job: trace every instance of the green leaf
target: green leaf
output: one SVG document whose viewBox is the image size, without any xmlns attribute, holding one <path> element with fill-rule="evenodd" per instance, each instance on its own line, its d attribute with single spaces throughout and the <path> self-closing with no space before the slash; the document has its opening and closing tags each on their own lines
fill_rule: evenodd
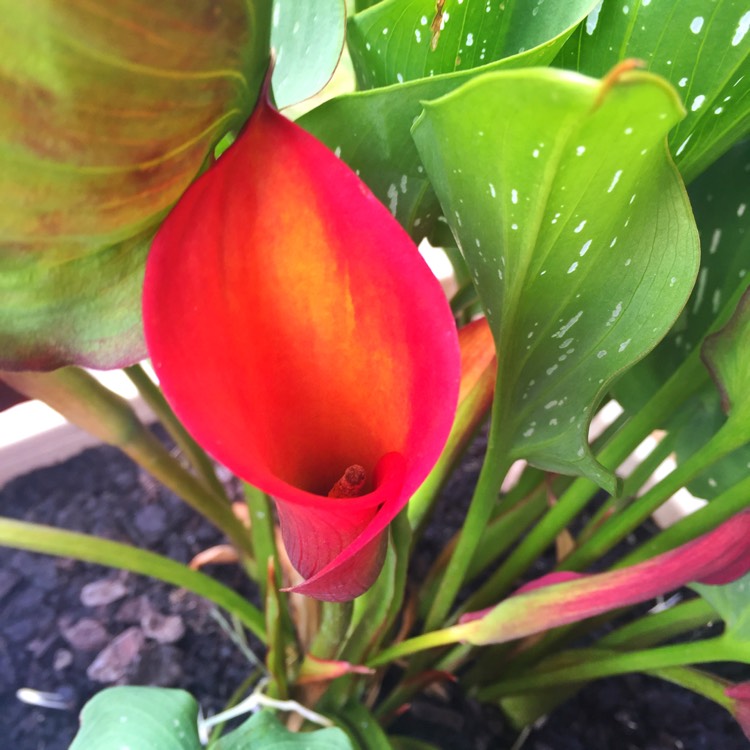
<svg viewBox="0 0 750 750">
<path fill-rule="evenodd" d="M 689 587 L 697 591 L 701 597 L 712 606 L 725 622 L 727 634 L 745 642 L 750 641 L 750 573 L 728 584 L 721 585 L 693 584 Z"/>
<path fill-rule="evenodd" d="M 158 554 L 126 544 L 43 525 L 0 517 L 0 545 L 95 563 L 150 576 L 190 591 L 206 598 L 235 615 L 251 631 L 264 641 L 265 635 L 262 615 L 249 601 L 236 592 L 202 573 L 192 570 L 188 566 Z"/>
<path fill-rule="evenodd" d="M 683 114 L 674 91 L 655 75 L 617 70 L 602 82 L 550 69 L 498 73 L 485 76 L 428 105 L 414 129 L 415 141 L 473 276 L 500 353 L 493 425 L 497 449 L 545 469 L 587 476 L 614 492 L 615 478 L 595 461 L 587 445 L 587 429 L 592 412 L 614 378 L 650 350 L 674 323 L 694 283 L 698 262 L 698 238 L 682 183 L 665 149 L 664 136 Z"/>
<path fill-rule="evenodd" d="M 272 82 L 274 98 L 277 106 L 283 108 L 305 100 L 320 91 L 330 79 L 340 59 L 345 39 L 346 9 L 344 0 L 317 0 L 313 3 L 300 2 L 296 0 L 274 0 L 271 36 L 271 44 L 276 53 L 276 61 Z"/>
<path fill-rule="evenodd" d="M 523 66 L 542 65 L 550 48 L 557 46 L 554 40 L 563 30 L 572 30 L 595 5 L 597 0 L 573 0 L 563 3 L 531 3 L 526 0 L 506 0 L 500 4 L 486 0 L 448 1 L 439 12 L 435 0 L 387 0 L 351 18 L 348 31 L 349 46 L 358 80 L 362 88 L 374 88 L 460 70 L 466 70 L 516 56 L 527 55 Z"/>
<path fill-rule="evenodd" d="M 627 58 L 637 58 L 645 61 L 649 70 L 663 76 L 677 88 L 688 110 L 687 116 L 670 135 L 669 143 L 685 181 L 689 182 L 747 132 L 750 125 L 750 90 L 747 83 L 750 76 L 747 33 L 750 26 L 750 11 L 739 0 L 683 0 L 668 2 L 604 0 L 569 40 L 558 60 L 559 65 L 593 76 L 600 76 L 617 63 Z"/>
<path fill-rule="evenodd" d="M 442 96 L 479 74 L 499 68 L 549 64 L 575 26 L 585 15 L 590 3 L 577 2 L 572 7 L 578 8 L 578 13 L 570 25 L 565 25 L 565 13 L 561 14 L 561 22 L 541 48 L 480 68 L 450 73 L 379 90 L 359 92 L 332 99 L 300 118 L 297 122 L 333 150 L 356 171 L 374 193 L 416 239 L 429 235 L 441 213 L 440 206 L 427 178 L 410 134 L 411 125 L 421 111 L 421 102 Z"/>
<path fill-rule="evenodd" d="M 328 728 L 311 732 L 297 733 L 291 732 L 282 725 L 273 711 L 265 710 L 252 716 L 237 729 L 219 740 L 215 750 L 355 750 L 343 730 L 336 728 Z"/>
<path fill-rule="evenodd" d="M 198 704 L 190 694 L 181 690 L 161 688 L 124 686 L 104 689 L 85 704 L 81 714 L 81 726 L 69 750 L 123 750 L 129 748 L 140 750 L 201 750 L 197 729 Z"/>
<path fill-rule="evenodd" d="M 145 235 L 90 253 L 83 253 L 57 262 L 47 261 L 48 253 L 31 253 L 14 261 L 0 247 L 0 369 L 50 369 L 72 362 L 95 368 L 125 366 L 146 356 L 139 303 L 145 262 L 153 232 L 149 230 Z"/>
<path fill-rule="evenodd" d="M 388 737 L 377 721 L 365 706 L 352 698 L 340 711 L 336 712 L 334 717 L 338 725 L 342 727 L 348 736 L 353 748 L 357 750 L 394 750 Z"/>
<path fill-rule="evenodd" d="M 734 147 L 691 184 L 688 191 L 699 232 L 702 250 L 701 265 L 697 283 L 686 306 L 670 332 L 653 352 L 624 375 L 615 387 L 614 394 L 628 412 L 633 413 L 640 409 L 686 358 L 689 353 L 700 347 L 705 336 L 728 320 L 750 280 L 750 213 L 747 209 L 750 199 L 747 176 L 750 171 L 750 140 Z M 678 430 L 675 446 L 678 460 L 685 459 L 706 443 L 725 421 L 718 394 L 713 384 L 707 380 L 706 387 L 680 410 L 689 414 L 689 422 Z M 699 497 L 710 499 L 732 486 L 746 475 L 750 456 L 750 448 L 737 451 L 716 463 L 710 471 L 689 484 L 688 489 Z"/>
<path fill-rule="evenodd" d="M 0 0 L 3 23 L 0 27 L 0 79 L 3 83 L 0 104 L 0 324 L 0 367 L 7 369 L 49 369 L 73 362 L 110 368 L 135 361 L 146 353 L 140 332 L 140 285 L 143 260 L 151 235 L 167 211 L 198 173 L 221 135 L 243 123 L 252 109 L 267 62 L 271 0 L 230 0 L 217 6 L 212 0 L 158 3 L 93 0 L 86 3 L 22 3 Z"/>
<path fill-rule="evenodd" d="M 750 169 L 750 140 L 735 147 L 713 165 L 691 185 L 688 191 L 699 233 L 702 252 L 698 279 L 688 302 L 675 325 L 664 340 L 650 355 L 625 375 L 616 388 L 616 396 L 626 408 L 637 410 L 650 398 L 692 351 L 699 347 L 707 333 L 729 319 L 740 297 L 750 282 L 750 220 L 748 180 Z"/>
</svg>

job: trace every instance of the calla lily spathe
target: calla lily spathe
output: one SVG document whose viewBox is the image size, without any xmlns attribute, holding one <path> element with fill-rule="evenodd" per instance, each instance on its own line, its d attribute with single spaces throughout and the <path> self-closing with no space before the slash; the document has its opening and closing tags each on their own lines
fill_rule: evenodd
<svg viewBox="0 0 750 750">
<path fill-rule="evenodd" d="M 157 234 L 147 263 L 143 305 L 147 345 L 165 394 L 184 424 L 210 453 L 247 481 L 269 493 L 276 501 L 284 542 L 293 565 L 305 579 L 295 590 L 324 600 L 348 600 L 362 593 L 373 583 L 381 567 L 386 528 L 428 474 L 443 448 L 454 417 L 460 373 L 456 327 L 441 288 L 408 236 L 344 162 L 262 100 L 234 145 L 184 194 Z M 364 487 L 327 496 L 352 466 L 364 468 Z"/>
</svg>

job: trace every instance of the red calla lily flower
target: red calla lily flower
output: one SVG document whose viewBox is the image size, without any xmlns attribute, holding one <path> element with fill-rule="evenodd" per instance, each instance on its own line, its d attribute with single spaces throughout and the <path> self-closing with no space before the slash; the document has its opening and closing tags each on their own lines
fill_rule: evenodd
<svg viewBox="0 0 750 750">
<path fill-rule="evenodd" d="M 143 306 L 147 344 L 164 393 L 186 426 L 208 451 L 244 479 L 272 495 L 276 501 L 284 542 L 293 565 L 306 580 L 293 590 L 322 599 L 342 602 L 363 593 L 375 580 L 382 564 L 386 529 L 430 471 L 446 441 L 454 417 L 460 373 L 455 324 L 441 288 L 406 233 L 349 168 L 311 136 L 279 114 L 263 98 L 237 141 L 182 197 L 157 233 L 147 262 Z"/>
</svg>

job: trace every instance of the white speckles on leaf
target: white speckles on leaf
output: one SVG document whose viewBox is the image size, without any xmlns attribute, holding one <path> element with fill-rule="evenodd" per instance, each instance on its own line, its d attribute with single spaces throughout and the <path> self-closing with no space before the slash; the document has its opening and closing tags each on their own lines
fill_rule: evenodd
<svg viewBox="0 0 750 750">
<path fill-rule="evenodd" d="M 585 26 L 586 32 L 589 36 L 593 34 L 597 26 L 599 16 L 603 2 L 603 0 L 599 2 L 587 17 Z"/>
<path fill-rule="evenodd" d="M 687 85 L 688 79 L 687 77 L 682 77 L 678 82 L 678 86 L 680 87 L 684 87 Z"/>
<path fill-rule="evenodd" d="M 389 209 L 394 216 L 396 215 L 398 204 L 398 192 L 397 188 L 395 184 L 390 184 L 387 190 L 387 196 L 389 200 Z"/>
<path fill-rule="evenodd" d="M 567 272 L 569 274 L 574 273 L 578 266 L 578 261 L 574 261 L 568 269 Z"/>
<path fill-rule="evenodd" d="M 420 24 L 423 26 L 426 26 L 428 22 L 428 20 L 426 16 L 422 16 L 420 20 Z"/>
<path fill-rule="evenodd" d="M 540 153 L 539 149 L 534 149 L 532 152 L 533 159 L 534 158 L 538 158 Z"/>
<path fill-rule="evenodd" d="M 624 130 L 624 134 L 627 135 L 629 135 L 633 133 L 633 128 L 631 127 L 626 127 Z"/>
<path fill-rule="evenodd" d="M 468 33 L 466 39 L 466 46 L 469 47 L 473 46 L 474 41 L 474 37 L 472 33 Z"/>
<path fill-rule="evenodd" d="M 721 237 L 721 230 L 722 229 L 718 228 L 713 231 L 709 250 L 709 254 L 714 254 L 716 251 L 719 245 Z"/>
<path fill-rule="evenodd" d="M 607 355 L 607 351 L 605 350 L 599 350 L 596 355 L 598 359 L 601 359 Z"/>
<path fill-rule="evenodd" d="M 583 310 L 580 310 L 566 323 L 556 332 L 552 334 L 551 338 L 558 338 L 562 339 L 567 333 L 569 329 L 577 323 L 583 314 Z"/>
<path fill-rule="evenodd" d="M 496 197 L 496 190 L 494 185 L 492 184 L 494 183 L 489 183 L 489 188 L 491 196 L 494 198 Z"/>
<path fill-rule="evenodd" d="M 618 302 L 611 314 L 609 319 L 606 324 L 607 327 L 611 326 L 617 319 L 620 315 L 622 311 L 623 307 L 622 302 Z"/>
<path fill-rule="evenodd" d="M 586 147 L 582 145 L 581 145 L 576 148 L 576 154 L 577 156 L 581 156 L 586 151 Z"/>
<path fill-rule="evenodd" d="M 620 353 L 624 352 L 630 343 L 632 339 L 629 338 L 624 341 L 620 344 L 618 348 L 618 352 Z"/>
<path fill-rule="evenodd" d="M 691 21 L 690 26 L 690 30 L 695 34 L 699 34 L 704 24 L 704 18 L 701 16 L 697 16 Z"/>
<path fill-rule="evenodd" d="M 691 106 L 691 111 L 696 111 L 702 106 L 706 99 L 705 95 L 701 95 L 696 96 Z"/>
<path fill-rule="evenodd" d="M 609 247 L 612 248 L 614 247 L 617 241 L 617 236 L 615 236 L 610 243 Z"/>
<path fill-rule="evenodd" d="M 420 29 L 415 29 L 415 38 L 417 43 L 421 43 L 422 38 Z"/>
<path fill-rule="evenodd" d="M 584 220 L 580 222 L 580 224 L 574 229 L 574 233 L 580 233 L 585 226 L 587 222 L 588 221 Z"/>
<path fill-rule="evenodd" d="M 549 368 L 547 368 L 545 372 L 549 376 L 550 376 L 558 369 L 558 365 L 554 364 Z"/>
<path fill-rule="evenodd" d="M 692 133 L 691 134 L 687 136 L 687 137 L 679 147 L 675 153 L 676 156 L 679 156 L 684 150 L 690 140 Z"/>
<path fill-rule="evenodd" d="M 732 46 L 738 46 L 747 33 L 750 28 L 750 11 L 746 11 L 740 19 L 736 30 L 731 42 Z"/>
<path fill-rule="evenodd" d="M 518 229 L 519 228 L 517 223 L 513 223 L 512 225 L 511 223 L 511 228 L 513 231 L 517 231 Z"/>
<path fill-rule="evenodd" d="M 742 217 L 746 209 L 746 204 L 744 203 L 740 203 L 737 210 L 737 215 L 738 217 Z"/>
<path fill-rule="evenodd" d="M 614 175 L 612 179 L 611 183 L 607 190 L 608 194 L 612 192 L 617 184 L 622 174 L 623 170 L 617 170 Z"/>
<path fill-rule="evenodd" d="M 511 189 L 511 200 L 513 204 L 517 204 L 518 202 L 518 193 L 516 189 L 514 188 L 515 189 Z"/>
<path fill-rule="evenodd" d="M 584 244 L 579 252 L 579 256 L 582 257 L 587 253 L 591 245 L 592 241 L 593 240 L 589 239 Z"/>
<path fill-rule="evenodd" d="M 401 192 L 405 194 L 407 191 L 408 176 L 406 175 L 402 175 L 400 182 L 400 186 Z"/>
</svg>

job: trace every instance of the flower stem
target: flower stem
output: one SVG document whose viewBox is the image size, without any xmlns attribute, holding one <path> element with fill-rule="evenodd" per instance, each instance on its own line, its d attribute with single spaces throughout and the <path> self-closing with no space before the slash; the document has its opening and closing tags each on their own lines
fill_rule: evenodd
<svg viewBox="0 0 750 750">
<path fill-rule="evenodd" d="M 123 369 L 125 373 L 138 390 L 141 396 L 157 417 L 160 422 L 201 478 L 208 489 L 221 498 L 226 497 L 225 489 L 217 477 L 211 460 L 199 445 L 190 435 L 176 416 L 159 388 L 148 375 L 141 365 L 137 364 Z"/>
<path fill-rule="evenodd" d="M 351 621 L 353 609 L 353 602 L 322 602 L 320 627 L 309 649 L 311 655 L 320 659 L 335 659 L 338 655 L 340 650 L 345 644 L 345 637 Z"/>
<path fill-rule="evenodd" d="M 509 462 L 497 462 L 490 459 L 485 459 L 463 526 L 459 533 L 457 544 L 440 582 L 426 618 L 424 629 L 428 631 L 436 629 L 445 619 L 465 578 L 478 542 L 486 528 L 492 514 L 503 478 L 509 467 Z M 491 457 L 503 454 L 494 443 L 492 428 L 487 454 Z"/>
</svg>

